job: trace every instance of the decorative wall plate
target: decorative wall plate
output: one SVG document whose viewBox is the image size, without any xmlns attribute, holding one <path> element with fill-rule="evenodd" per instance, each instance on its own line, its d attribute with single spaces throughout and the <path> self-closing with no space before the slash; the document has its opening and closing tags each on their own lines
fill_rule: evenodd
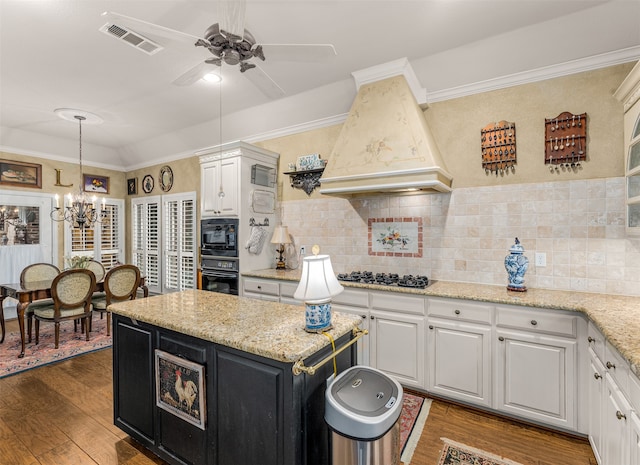
<svg viewBox="0 0 640 465">
<path fill-rule="evenodd" d="M 171 169 L 167 164 L 160 169 L 160 175 L 159 179 L 160 187 L 163 192 L 168 192 L 172 188 L 173 182 L 173 173 Z"/>
<path fill-rule="evenodd" d="M 146 193 L 150 193 L 153 191 L 154 185 L 154 180 L 152 176 L 148 174 L 144 176 L 142 183 L 142 187 L 144 192 Z"/>
</svg>

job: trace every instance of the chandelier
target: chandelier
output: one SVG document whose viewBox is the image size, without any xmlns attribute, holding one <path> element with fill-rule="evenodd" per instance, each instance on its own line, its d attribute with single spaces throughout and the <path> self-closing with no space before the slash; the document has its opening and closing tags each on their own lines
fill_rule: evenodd
<svg viewBox="0 0 640 465">
<path fill-rule="evenodd" d="M 82 122 L 86 120 L 86 116 L 76 113 L 85 113 L 83 112 L 74 112 L 77 114 L 69 114 L 75 110 L 61 109 L 55 111 L 64 119 L 71 121 L 71 117 L 79 122 L 79 160 L 80 180 L 77 194 L 67 193 L 67 202 L 63 209 L 59 204 L 59 196 L 55 194 L 56 205 L 50 214 L 51 219 L 58 222 L 67 221 L 72 228 L 88 229 L 94 227 L 96 223 L 101 223 L 107 216 L 106 210 L 104 209 L 105 199 L 102 199 L 102 208 L 99 213 L 96 207 L 96 196 L 89 197 L 83 190 L 84 177 L 83 177 L 82 154 Z M 93 115 L 96 119 L 101 120 Z"/>
</svg>

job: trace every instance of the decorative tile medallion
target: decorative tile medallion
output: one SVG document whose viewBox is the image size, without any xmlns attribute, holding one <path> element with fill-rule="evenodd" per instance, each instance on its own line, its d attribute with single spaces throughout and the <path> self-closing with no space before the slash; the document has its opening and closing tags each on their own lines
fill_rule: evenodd
<svg viewBox="0 0 640 465">
<path fill-rule="evenodd" d="M 423 237 L 422 218 L 418 217 L 405 217 L 401 218 L 369 218 L 368 223 L 368 251 L 369 255 L 379 256 L 410 257 L 422 257 L 423 251 Z"/>
</svg>

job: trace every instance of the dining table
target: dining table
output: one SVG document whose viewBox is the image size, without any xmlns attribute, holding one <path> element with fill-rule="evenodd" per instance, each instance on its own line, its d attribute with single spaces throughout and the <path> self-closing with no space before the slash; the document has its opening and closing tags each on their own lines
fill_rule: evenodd
<svg viewBox="0 0 640 465">
<path fill-rule="evenodd" d="M 51 286 L 54 279 L 49 280 L 37 281 L 31 282 L 23 287 L 20 283 L 0 284 L 0 320 L 1 332 L 0 343 L 4 342 L 5 336 L 5 322 L 3 306 L 5 298 L 12 298 L 18 301 L 17 308 L 17 317 L 20 331 L 21 341 L 21 351 L 18 357 L 21 358 L 25 356 L 25 323 L 24 318 L 26 310 L 31 302 L 42 299 L 52 298 Z M 145 282 L 144 277 L 141 277 L 139 287 L 143 292 L 144 297 L 148 297 L 149 292 Z M 104 292 L 104 281 L 96 282 L 96 288 L 93 292 Z"/>
</svg>

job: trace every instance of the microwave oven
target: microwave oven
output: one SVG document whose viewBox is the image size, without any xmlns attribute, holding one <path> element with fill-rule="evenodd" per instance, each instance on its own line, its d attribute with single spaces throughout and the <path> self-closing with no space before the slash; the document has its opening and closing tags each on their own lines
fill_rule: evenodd
<svg viewBox="0 0 640 465">
<path fill-rule="evenodd" d="M 213 218 L 211 219 L 205 219 L 201 220 L 201 254 L 204 255 L 226 257 L 238 257 L 238 219 L 230 218 Z"/>
</svg>

